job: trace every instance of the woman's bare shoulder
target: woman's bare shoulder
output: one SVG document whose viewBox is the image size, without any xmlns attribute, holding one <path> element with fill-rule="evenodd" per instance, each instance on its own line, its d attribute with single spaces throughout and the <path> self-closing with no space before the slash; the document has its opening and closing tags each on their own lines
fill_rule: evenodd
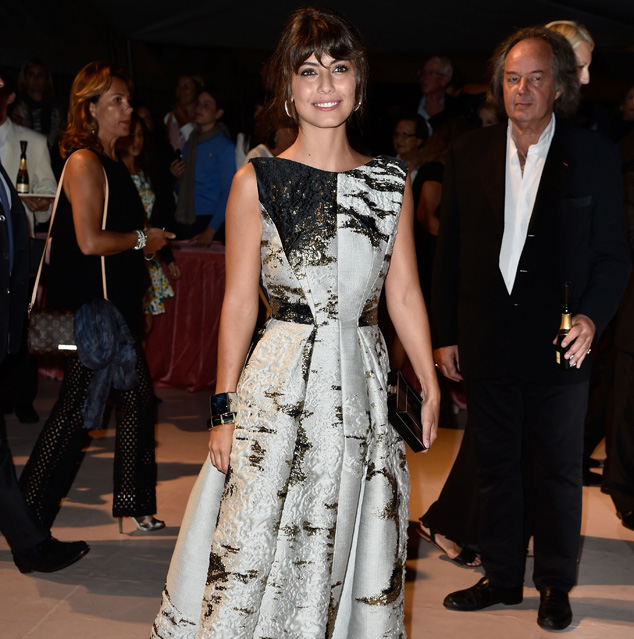
<svg viewBox="0 0 634 639">
<path fill-rule="evenodd" d="M 68 158 L 66 162 L 66 171 L 69 172 L 87 171 L 91 172 L 96 171 L 102 172 L 102 163 L 96 154 L 92 151 L 88 149 L 81 149 L 72 153 Z"/>
<path fill-rule="evenodd" d="M 255 170 L 252 163 L 248 162 L 237 171 L 233 179 L 231 191 L 241 198 L 250 197 L 257 197 L 257 179 Z"/>
<path fill-rule="evenodd" d="M 95 153 L 88 149 L 81 149 L 76 151 L 67 159 L 64 171 L 64 187 L 68 196 L 70 188 L 73 192 L 83 190 L 105 185 L 105 180 L 103 166 L 99 158 Z"/>
<path fill-rule="evenodd" d="M 242 184 L 252 184 L 256 182 L 256 175 L 253 163 L 247 162 L 237 171 L 234 177 L 234 182 Z"/>
<path fill-rule="evenodd" d="M 257 180 L 255 170 L 251 163 L 247 163 L 238 170 L 234 176 L 229 197 L 226 214 L 226 219 L 227 229 L 232 228 L 236 223 L 240 225 L 242 234 L 244 234 L 244 225 L 251 222 L 259 219 L 259 206 Z"/>
</svg>

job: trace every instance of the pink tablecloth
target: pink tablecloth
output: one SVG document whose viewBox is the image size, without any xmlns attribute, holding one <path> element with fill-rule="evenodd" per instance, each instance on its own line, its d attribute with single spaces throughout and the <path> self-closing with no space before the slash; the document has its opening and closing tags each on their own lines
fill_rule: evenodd
<svg viewBox="0 0 634 639">
<path fill-rule="evenodd" d="M 171 243 L 175 258 L 181 270 L 181 279 L 172 282 L 176 297 L 166 300 L 166 314 L 154 316 L 154 327 L 148 341 L 146 352 L 152 378 L 158 386 L 183 387 L 190 391 L 206 389 L 213 390 L 216 384 L 217 343 L 220 313 L 224 293 L 225 279 L 224 247 L 217 243 L 206 249 L 180 243 Z"/>
</svg>

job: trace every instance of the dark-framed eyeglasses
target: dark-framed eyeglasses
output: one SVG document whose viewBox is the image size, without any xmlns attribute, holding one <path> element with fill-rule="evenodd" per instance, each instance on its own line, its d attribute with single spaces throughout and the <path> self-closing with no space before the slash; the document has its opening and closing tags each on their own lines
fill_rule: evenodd
<svg viewBox="0 0 634 639">
<path fill-rule="evenodd" d="M 411 133 L 398 131 L 394 131 L 393 136 L 395 138 L 399 137 L 401 138 L 405 138 L 416 137 L 416 133 Z"/>
<path fill-rule="evenodd" d="M 418 72 L 419 76 L 441 77 L 448 77 L 447 73 L 434 70 L 431 70 L 423 69 Z"/>
</svg>

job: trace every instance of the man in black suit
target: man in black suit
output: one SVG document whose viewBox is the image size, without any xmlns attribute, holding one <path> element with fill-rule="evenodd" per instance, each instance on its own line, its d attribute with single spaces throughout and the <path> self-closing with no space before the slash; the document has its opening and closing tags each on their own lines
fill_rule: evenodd
<svg viewBox="0 0 634 639">
<path fill-rule="evenodd" d="M 64 568 L 81 558 L 89 549 L 85 542 L 61 542 L 52 537 L 49 531 L 41 528 L 29 510 L 18 487 L 10 449 L 6 441 L 6 428 L 4 416 L 0 410 L 0 530 L 10 545 L 15 563 L 22 573 L 36 571 L 51 572 Z M 28 235 L 26 214 L 12 183 L 4 169 L 0 163 L 0 366 L 7 353 L 15 353 L 21 345 L 28 291 L 29 253 Z M 0 78 L 0 90 L 4 87 Z"/>
<path fill-rule="evenodd" d="M 461 137 L 450 150 L 446 166 L 433 285 L 432 317 L 435 330 L 435 359 L 441 372 L 454 381 L 464 378 L 470 421 L 476 442 L 482 525 L 478 535 L 486 576 L 473 587 L 447 595 L 443 605 L 454 610 L 478 610 L 494 604 L 514 604 L 522 601 L 527 529 L 534 533 L 534 584 L 540 592 L 539 625 L 550 630 L 566 628 L 573 619 L 567 595 L 576 582 L 581 520 L 583 424 L 586 409 L 590 363 L 584 362 L 595 337 L 615 312 L 629 273 L 630 257 L 624 231 L 622 188 L 617 149 L 594 133 L 568 125 L 561 119 L 574 114 L 579 92 L 574 52 L 560 35 L 538 27 L 518 30 L 500 46 L 493 60 L 492 96 L 509 117 L 508 125 L 487 127 Z M 571 370 L 563 370 L 556 366 L 554 341 L 560 324 L 562 283 L 572 282 L 572 328 L 563 343 Z"/>
</svg>

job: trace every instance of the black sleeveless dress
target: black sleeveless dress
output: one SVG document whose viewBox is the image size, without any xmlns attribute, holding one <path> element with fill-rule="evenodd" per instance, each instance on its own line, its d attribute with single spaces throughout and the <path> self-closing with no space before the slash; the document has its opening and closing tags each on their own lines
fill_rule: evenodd
<svg viewBox="0 0 634 639">
<path fill-rule="evenodd" d="M 46 306 L 53 309 L 72 310 L 103 295 L 100 256 L 83 254 L 79 248 L 70 203 L 62 190 L 51 234 L 53 239 L 46 287 L 47 293 Z M 133 334 L 138 334 L 142 327 L 142 299 L 150 283 L 142 251 L 130 249 L 105 258 L 105 262 L 108 296 L 124 317 Z M 109 185 L 109 199 L 106 228 L 111 231 L 130 232 L 144 227 L 145 215 L 142 203 L 131 177 L 123 163 L 114 161 L 107 156 L 96 154 L 104 167 Z"/>
</svg>

